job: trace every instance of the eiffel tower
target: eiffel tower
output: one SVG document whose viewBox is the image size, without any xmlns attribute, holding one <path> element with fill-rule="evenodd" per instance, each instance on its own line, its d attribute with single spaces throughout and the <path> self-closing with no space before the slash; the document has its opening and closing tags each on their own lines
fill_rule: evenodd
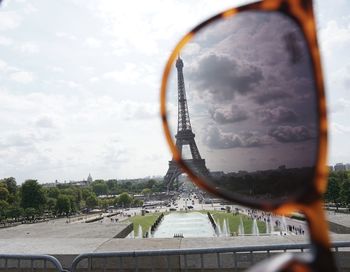
<svg viewBox="0 0 350 272">
<path fill-rule="evenodd" d="M 208 175 L 209 172 L 205 164 L 205 160 L 201 158 L 198 148 L 195 141 L 195 135 L 192 131 L 188 108 L 187 103 L 183 72 L 183 63 L 182 58 L 178 57 L 176 64 L 178 80 L 178 119 L 177 134 L 175 135 L 176 141 L 176 146 L 180 154 L 182 153 L 183 146 L 188 145 L 190 148 L 192 159 L 188 159 L 184 160 L 186 164 L 198 174 L 204 176 Z M 167 186 L 167 190 L 168 192 L 174 181 L 177 177 L 183 173 L 182 169 L 178 166 L 174 158 L 169 162 L 169 167 L 164 179 Z"/>
</svg>

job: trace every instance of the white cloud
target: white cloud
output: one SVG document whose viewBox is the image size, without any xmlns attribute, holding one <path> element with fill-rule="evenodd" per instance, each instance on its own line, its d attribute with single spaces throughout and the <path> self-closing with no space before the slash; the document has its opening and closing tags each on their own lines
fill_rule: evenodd
<svg viewBox="0 0 350 272">
<path fill-rule="evenodd" d="M 85 42 L 86 45 L 91 48 L 99 48 L 101 45 L 101 41 L 95 38 L 91 37 L 90 37 L 86 39 Z"/>
<path fill-rule="evenodd" d="M 52 119 L 53 118 L 51 118 L 47 116 L 43 116 L 39 118 L 38 118 L 35 123 L 36 126 L 42 128 L 52 128 L 54 127 L 54 123 Z"/>
<path fill-rule="evenodd" d="M 10 75 L 10 79 L 15 81 L 19 83 L 26 84 L 33 82 L 34 78 L 34 77 L 33 73 L 24 71 L 18 71 L 11 74 Z"/>
<path fill-rule="evenodd" d="M 19 16 L 17 12 L 9 11 L 2 11 L 4 10 L 0 11 L 0 31 L 6 30 L 10 30 L 16 28 L 20 25 L 21 21 L 21 17 Z"/>
<path fill-rule="evenodd" d="M 125 62 L 123 68 L 105 73 L 100 77 L 103 79 L 107 79 L 115 81 L 122 84 L 133 85 L 145 86 L 155 88 L 157 88 L 158 77 L 156 75 L 153 67 L 149 65 L 132 63 L 130 62 Z M 95 82 L 99 80 L 98 76 L 90 79 L 91 82 Z"/>
<path fill-rule="evenodd" d="M 350 38 L 350 22 L 346 25 L 339 25 L 337 21 L 336 20 L 332 20 L 328 22 L 325 28 L 321 29 L 320 33 L 320 37 L 322 52 L 328 55 L 333 55 L 333 52 L 338 49 L 339 51 L 339 48 L 349 48 Z"/>
<path fill-rule="evenodd" d="M 62 84 L 69 87 L 69 88 L 76 89 L 81 87 L 82 86 L 78 83 L 74 81 L 70 80 L 57 80 L 57 83 Z"/>
<path fill-rule="evenodd" d="M 330 112 L 333 113 L 337 113 L 344 112 L 344 110 L 349 109 L 350 109 L 350 100 L 348 100 L 344 98 L 339 98 L 336 102 L 335 104 L 330 106 Z"/>
<path fill-rule="evenodd" d="M 0 36 L 0 45 L 4 46 L 8 46 L 12 45 L 13 42 L 12 39 L 9 38 L 4 36 Z"/>
<path fill-rule="evenodd" d="M 55 66 L 51 66 L 47 68 L 47 69 L 56 73 L 60 73 L 64 72 L 64 69 L 61 67 Z"/>
<path fill-rule="evenodd" d="M 18 46 L 19 51 L 25 53 L 33 54 L 34 53 L 38 53 L 40 49 L 38 45 L 34 42 L 26 42 L 22 43 L 22 44 Z"/>
<path fill-rule="evenodd" d="M 159 108 L 158 104 L 154 103 L 148 103 L 129 101 L 123 101 L 119 103 L 118 115 L 123 119 L 130 120 L 132 119 L 137 120 L 141 120 L 145 119 L 158 117 Z"/>
<path fill-rule="evenodd" d="M 121 141 L 117 140 L 111 139 L 105 145 L 102 152 L 102 159 L 104 164 L 110 165 L 114 165 L 114 167 L 121 167 L 121 163 L 126 163 L 129 159 L 128 152 Z"/>
<path fill-rule="evenodd" d="M 80 66 L 81 69 L 85 72 L 90 73 L 94 72 L 95 68 L 90 66 Z"/>
<path fill-rule="evenodd" d="M 331 129 L 332 133 L 339 134 L 343 134 L 350 133 L 350 126 L 345 125 L 337 123 L 338 122 L 334 122 L 332 123 L 331 124 Z"/>
<path fill-rule="evenodd" d="M 89 80 L 89 82 L 94 83 L 100 80 L 99 77 L 91 77 Z"/>
<path fill-rule="evenodd" d="M 122 82 L 126 83 L 135 84 L 135 81 L 139 79 L 142 75 L 140 72 L 139 68 L 136 64 L 132 63 L 126 63 L 124 69 L 120 70 L 115 70 L 110 72 L 104 73 L 103 78 L 107 79 L 111 79 L 116 81 L 118 82 Z"/>
<path fill-rule="evenodd" d="M 75 35 L 65 32 L 57 32 L 55 33 L 56 37 L 61 38 L 68 39 L 74 41 L 78 40 L 78 39 Z"/>
<path fill-rule="evenodd" d="M 155 0 L 151 4 L 146 1 L 124 1 L 123 3 L 107 0 L 102 0 L 97 2 L 90 2 L 90 7 L 93 12 L 105 22 L 104 34 L 105 33 L 113 37 L 114 41 L 115 53 L 118 55 L 129 53 L 134 53 L 151 56 L 163 53 L 164 48 L 161 47 L 163 42 L 175 42 L 179 39 L 179 35 L 182 35 L 199 21 L 222 10 L 226 7 L 231 7 L 233 4 L 228 1 L 223 2 L 219 5 L 204 1 L 193 2 L 189 5 L 184 2 Z"/>
<path fill-rule="evenodd" d="M 3 72 L 7 70 L 8 70 L 9 67 L 7 63 L 4 61 L 0 59 L 0 71 L 4 71 Z"/>
</svg>

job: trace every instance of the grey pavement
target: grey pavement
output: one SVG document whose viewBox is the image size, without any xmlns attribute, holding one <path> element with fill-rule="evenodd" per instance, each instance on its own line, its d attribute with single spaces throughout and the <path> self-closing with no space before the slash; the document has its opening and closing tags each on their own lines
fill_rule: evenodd
<svg viewBox="0 0 350 272">
<path fill-rule="evenodd" d="M 239 246 L 271 245 L 282 244 L 308 243 L 308 237 L 300 235 L 289 235 L 285 236 L 263 236 L 225 237 L 195 238 L 180 238 L 136 239 L 112 239 L 102 245 L 96 250 L 97 252 L 120 251 L 147 250 L 152 249 L 167 249 L 190 248 L 228 247 Z M 350 241 L 350 235 L 331 235 L 332 241 Z"/>
<path fill-rule="evenodd" d="M 66 219 L 60 219 L 41 223 L 29 224 L 24 224 L 13 227 L 0 229 L 0 253 L 46 254 L 78 254 L 84 252 L 92 252 L 114 237 L 126 227 L 129 223 L 112 223 L 108 224 L 99 222 L 89 223 L 80 222 L 66 223 Z"/>
<path fill-rule="evenodd" d="M 350 214 L 338 213 L 334 213 L 334 211 L 327 211 L 326 214 L 329 221 L 342 225 L 346 227 L 350 227 Z"/>
<path fill-rule="evenodd" d="M 106 225 L 95 223 L 91 224 L 92 229 L 83 227 L 80 232 L 89 231 L 84 234 L 79 234 L 79 237 L 73 237 L 77 230 L 71 231 L 66 228 L 67 236 L 61 228 L 60 231 L 53 229 L 44 233 L 33 233 L 28 237 L 17 230 L 13 233 L 7 232 L 8 236 L 2 231 L 0 231 L 0 253 L 46 254 L 59 255 L 74 255 L 82 253 L 91 252 L 122 251 L 161 249 L 194 248 L 237 246 L 268 245 L 276 244 L 303 243 L 307 243 L 309 238 L 305 235 L 269 236 L 220 237 L 216 238 L 183 238 L 141 239 L 115 239 L 111 237 L 115 235 L 115 228 L 105 228 Z M 350 235 L 331 234 L 332 241 L 350 241 Z M 101 238 L 90 237 L 86 234 L 98 236 Z M 51 232 L 52 237 L 44 236 Z M 42 231 L 42 226 L 37 229 Z"/>
<path fill-rule="evenodd" d="M 53 221 L 46 222 L 33 224 L 24 224 L 13 227 L 8 228 L 0 229 L 0 239 L 30 238 L 112 238 L 116 235 L 128 225 L 125 223 L 105 224 L 99 223 L 101 222 L 87 223 L 82 222 L 76 223 L 69 223 Z"/>
</svg>

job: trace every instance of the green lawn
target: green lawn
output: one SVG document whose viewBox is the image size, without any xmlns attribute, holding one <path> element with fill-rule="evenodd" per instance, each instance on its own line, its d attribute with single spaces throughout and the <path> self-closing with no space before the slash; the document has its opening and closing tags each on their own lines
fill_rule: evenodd
<svg viewBox="0 0 350 272">
<path fill-rule="evenodd" d="M 134 224 L 134 232 L 135 236 L 139 234 L 138 233 L 139 225 L 141 225 L 143 233 L 148 232 L 150 227 L 152 226 L 155 221 L 161 213 L 148 213 L 150 214 L 145 214 L 145 216 L 138 215 L 132 217 L 128 220 Z"/>
<path fill-rule="evenodd" d="M 244 227 L 245 234 L 251 234 L 252 232 L 252 226 L 253 222 L 248 216 L 242 215 L 238 215 L 236 216 L 231 213 L 228 213 L 224 211 L 210 211 L 210 212 L 217 223 L 220 222 L 221 228 L 222 230 L 223 226 L 223 222 L 225 218 L 228 223 L 229 223 L 230 232 L 233 233 L 233 232 L 238 233 L 238 229 L 240 222 L 240 217 L 242 217 L 242 219 Z M 258 224 L 259 231 L 261 234 L 266 232 L 266 226 L 264 222 L 257 221 L 257 226 Z"/>
</svg>

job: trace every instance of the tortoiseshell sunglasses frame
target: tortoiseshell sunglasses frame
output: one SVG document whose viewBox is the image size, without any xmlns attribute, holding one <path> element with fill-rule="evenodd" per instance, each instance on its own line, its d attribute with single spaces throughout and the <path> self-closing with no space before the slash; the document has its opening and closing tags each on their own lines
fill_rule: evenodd
<svg viewBox="0 0 350 272">
<path fill-rule="evenodd" d="M 237 203 L 266 211 L 270 211 L 279 214 L 289 214 L 294 211 L 300 211 L 304 213 L 309 224 L 311 242 L 318 248 L 318 251 L 324 251 L 328 254 L 330 243 L 328 233 L 328 228 L 323 210 L 323 202 L 322 197 L 327 188 L 328 169 L 326 166 L 327 144 L 327 125 L 326 104 L 322 71 L 319 50 L 317 40 L 316 28 L 313 10 L 312 0 L 266 0 L 227 10 L 210 18 L 197 26 L 182 38 L 171 54 L 166 64 L 162 79 L 161 92 L 161 114 L 163 127 L 167 141 L 173 154 L 173 158 L 188 175 L 193 182 L 201 188 L 213 194 Z M 173 140 L 168 124 L 166 106 L 166 93 L 169 75 L 173 65 L 180 52 L 199 30 L 210 25 L 211 23 L 231 17 L 240 12 L 251 11 L 279 12 L 291 19 L 299 26 L 304 36 L 310 56 L 317 95 L 318 125 L 318 145 L 314 177 L 312 186 L 306 186 L 305 190 L 298 195 L 294 195 L 286 200 L 277 200 L 266 201 L 257 200 L 241 197 L 229 197 L 208 184 L 194 173 L 184 162 Z"/>
</svg>

